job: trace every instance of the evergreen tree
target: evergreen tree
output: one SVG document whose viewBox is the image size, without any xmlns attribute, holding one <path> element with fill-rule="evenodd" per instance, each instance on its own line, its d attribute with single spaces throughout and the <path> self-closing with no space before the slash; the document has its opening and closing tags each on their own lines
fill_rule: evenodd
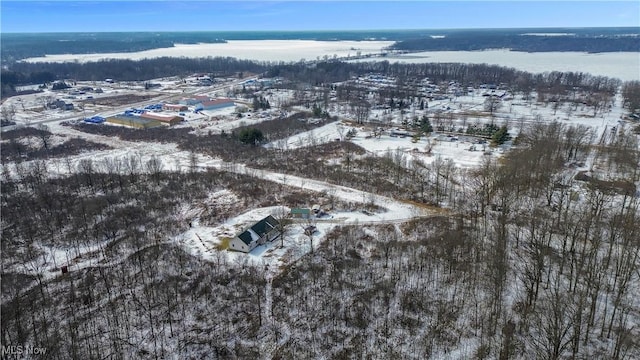
<svg viewBox="0 0 640 360">
<path fill-rule="evenodd" d="M 256 111 L 263 109 L 270 109 L 270 104 L 266 98 L 262 96 L 258 97 L 254 97 L 252 105 L 255 112 Z"/>
<path fill-rule="evenodd" d="M 503 144 L 511 138 L 509 134 L 506 126 L 502 126 L 493 134 L 492 139 L 492 144 L 495 145 L 499 145 Z"/>
<path fill-rule="evenodd" d="M 426 134 L 429 134 L 433 132 L 433 128 L 427 116 L 425 114 L 421 119 L 420 125 L 420 129 Z"/>
<path fill-rule="evenodd" d="M 264 137 L 262 133 L 259 129 L 253 128 L 246 128 L 241 130 L 238 134 L 238 139 L 245 144 L 256 145 L 262 141 Z"/>
<path fill-rule="evenodd" d="M 312 108 L 313 114 L 315 117 L 319 117 L 322 116 L 322 112 L 323 114 L 321 107 L 316 104 L 314 104 Z"/>
</svg>

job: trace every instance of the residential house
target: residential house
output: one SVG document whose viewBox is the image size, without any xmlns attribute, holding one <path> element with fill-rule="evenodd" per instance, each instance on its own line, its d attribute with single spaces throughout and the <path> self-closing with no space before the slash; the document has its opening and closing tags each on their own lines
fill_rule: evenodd
<svg viewBox="0 0 640 360">
<path fill-rule="evenodd" d="M 57 99 L 57 100 L 51 103 L 50 106 L 53 107 L 63 110 L 72 110 L 74 109 L 74 105 L 71 103 L 66 103 L 65 101 Z"/>
<path fill-rule="evenodd" d="M 197 84 L 199 86 L 210 86 L 214 83 L 213 82 L 210 78 L 201 78 L 203 79 L 198 79 Z"/>
<path fill-rule="evenodd" d="M 229 245 L 228 249 L 247 253 L 254 249 L 256 246 L 261 245 L 274 240 L 279 236 L 280 236 L 279 223 L 273 216 L 269 215 L 252 226 L 248 229 L 241 233 L 232 240 Z"/>
</svg>

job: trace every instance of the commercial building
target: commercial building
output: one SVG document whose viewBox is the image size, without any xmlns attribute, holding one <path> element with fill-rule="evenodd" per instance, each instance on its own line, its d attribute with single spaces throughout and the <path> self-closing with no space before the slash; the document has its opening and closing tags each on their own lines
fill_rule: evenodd
<svg viewBox="0 0 640 360">
<path fill-rule="evenodd" d="M 187 105 L 195 105 L 200 103 L 204 101 L 208 101 L 211 99 L 207 96 L 195 96 L 192 98 L 184 98 L 179 101 L 180 104 Z"/>
<path fill-rule="evenodd" d="M 174 111 L 187 111 L 188 109 L 188 107 L 186 105 L 182 104 L 165 104 L 162 106 L 163 110 Z"/>
<path fill-rule="evenodd" d="M 212 110 L 235 106 L 233 100 L 226 98 L 222 98 L 218 99 L 211 100 L 203 101 L 195 105 L 195 110 Z"/>
<path fill-rule="evenodd" d="M 122 125 L 131 127 L 139 129 L 146 129 L 156 127 L 163 126 L 161 122 L 153 119 L 144 118 L 137 116 L 118 115 L 107 118 L 106 122 L 113 124 Z"/>
<path fill-rule="evenodd" d="M 183 121 L 184 119 L 183 117 L 174 115 L 164 115 L 156 113 L 155 113 L 146 112 L 142 114 L 141 113 L 140 118 L 148 119 L 158 121 L 164 124 L 169 125 L 171 126 L 179 123 Z"/>
</svg>

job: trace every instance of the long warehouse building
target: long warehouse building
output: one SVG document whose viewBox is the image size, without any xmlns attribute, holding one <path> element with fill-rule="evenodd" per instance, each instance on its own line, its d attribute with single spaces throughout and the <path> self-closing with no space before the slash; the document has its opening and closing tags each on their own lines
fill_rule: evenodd
<svg viewBox="0 0 640 360">
<path fill-rule="evenodd" d="M 184 119 L 183 117 L 174 115 L 163 115 L 155 113 L 146 112 L 142 114 L 141 113 L 140 117 L 146 119 L 154 120 L 170 126 L 177 124 L 183 121 Z"/>
<path fill-rule="evenodd" d="M 131 127 L 139 129 L 145 129 L 163 126 L 162 122 L 155 120 L 137 116 L 115 115 L 117 116 L 112 116 L 106 119 L 106 123 L 107 122 L 111 124 L 122 125 Z"/>
</svg>

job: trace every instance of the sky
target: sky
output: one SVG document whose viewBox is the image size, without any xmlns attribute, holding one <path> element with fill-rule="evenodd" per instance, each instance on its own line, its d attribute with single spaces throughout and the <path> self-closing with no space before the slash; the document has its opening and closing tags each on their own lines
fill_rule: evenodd
<svg viewBox="0 0 640 360">
<path fill-rule="evenodd" d="M 129 31 L 204 31 L 337 30 L 413 29 L 535 28 L 540 27 L 640 27 L 640 1 L 417 1 L 258 1 L 172 1 L 118 1 L 114 0 L 92 1 L 70 1 L 64 0 L 34 1 L 30 0 L 12 1 L 1 0 L 0 5 L 0 32 L 80 32 Z"/>
</svg>

